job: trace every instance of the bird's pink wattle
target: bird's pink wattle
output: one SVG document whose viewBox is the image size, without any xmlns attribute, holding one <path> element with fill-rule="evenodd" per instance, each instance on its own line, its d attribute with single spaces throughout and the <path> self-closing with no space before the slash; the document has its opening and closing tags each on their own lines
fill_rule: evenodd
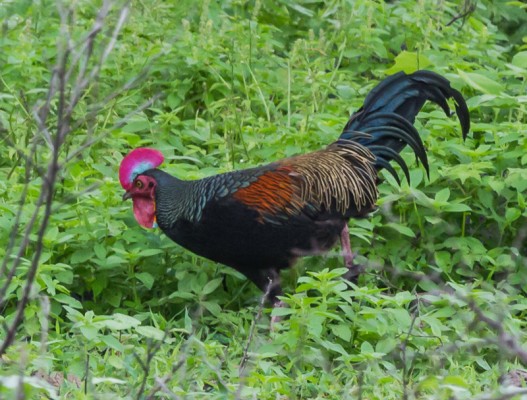
<svg viewBox="0 0 527 400">
<path fill-rule="evenodd" d="M 121 162 L 119 170 L 119 179 L 122 187 L 128 191 L 131 187 L 136 176 L 150 169 L 156 168 L 164 162 L 164 156 L 160 151 L 149 148 L 138 148 L 131 151 Z"/>
<path fill-rule="evenodd" d="M 155 206 L 155 201 L 149 198 L 141 196 L 134 196 L 133 199 L 133 207 L 134 215 L 138 223 L 142 226 L 150 229 L 155 227 L 156 221 L 155 217 L 156 213 Z"/>
</svg>

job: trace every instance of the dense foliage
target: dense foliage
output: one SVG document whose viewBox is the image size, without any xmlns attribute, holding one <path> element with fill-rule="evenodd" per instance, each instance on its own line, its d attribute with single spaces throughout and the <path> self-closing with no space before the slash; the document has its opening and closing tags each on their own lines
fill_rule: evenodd
<svg viewBox="0 0 527 400">
<path fill-rule="evenodd" d="M 483 393 L 499 398 L 499 376 L 525 362 L 527 292 L 527 16 L 525 3 L 510 1 L 378 1 L 368 0 L 142 1 L 133 3 L 114 48 L 101 66 L 99 78 L 90 83 L 74 110 L 70 133 L 59 155 L 61 167 L 33 290 L 14 342 L 0 360 L 0 398 L 23 394 L 36 398 L 147 398 L 337 398 L 397 399 L 404 398 L 472 399 Z M 284 272 L 287 308 L 273 311 L 287 317 L 270 333 L 268 308 L 259 316 L 260 293 L 238 273 L 187 252 L 156 231 L 145 231 L 134 220 L 130 203 L 123 203 L 116 172 L 124 154 L 139 145 L 159 148 L 167 158 L 165 170 L 181 178 L 193 179 L 318 149 L 336 139 L 349 116 L 379 80 L 402 69 L 408 72 L 425 68 L 446 76 L 468 101 L 472 120 L 471 136 L 463 142 L 456 118 L 446 118 L 440 108 L 428 105 L 415 123 L 426 144 L 431 166 L 430 178 L 406 152 L 412 180 L 401 185 L 384 173 L 378 210 L 370 219 L 351 222 L 353 246 L 366 270 L 355 286 L 342 281 L 342 262 L 337 249 L 326 257 L 305 258 L 293 272 Z M 66 10 L 49 0 L 0 1 L 0 131 L 3 141 L 0 150 L 0 253 L 6 262 L 0 273 L 0 285 L 10 280 L 2 296 L 0 340 L 5 340 L 21 297 L 38 239 L 35 229 L 15 275 L 8 279 L 9 260 L 14 259 L 44 183 L 42 168 L 52 156 L 52 147 L 38 122 L 36 107 L 44 103 L 66 30 L 79 42 L 91 30 L 102 2 L 80 0 Z M 120 4 L 113 4 L 102 30 L 106 41 L 117 23 Z M 47 127 L 51 131 L 61 124 L 59 100 L 52 99 Z M 96 46 L 86 68 L 96 68 L 105 48 Z"/>
</svg>

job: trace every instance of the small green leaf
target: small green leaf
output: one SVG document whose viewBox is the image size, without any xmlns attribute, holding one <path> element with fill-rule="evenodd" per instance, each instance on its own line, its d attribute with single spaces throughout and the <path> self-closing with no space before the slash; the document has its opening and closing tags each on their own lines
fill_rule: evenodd
<svg viewBox="0 0 527 400">
<path fill-rule="evenodd" d="M 403 51 L 395 57 L 395 64 L 384 72 L 388 75 L 395 74 L 396 72 L 403 71 L 408 74 L 424 68 L 428 67 L 433 64 L 429 59 L 422 54 L 414 52 Z"/>
<path fill-rule="evenodd" d="M 468 388 L 469 386 L 465 380 L 465 379 L 460 376 L 446 376 L 443 381 L 446 384 L 457 386 L 465 388 Z"/>
<path fill-rule="evenodd" d="M 94 340 L 98 335 L 98 329 L 96 326 L 87 324 L 79 327 L 80 330 L 84 337 L 85 337 L 89 340 Z"/>
<path fill-rule="evenodd" d="M 466 212 L 471 211 L 471 209 L 468 205 L 459 203 L 456 203 L 452 204 L 448 204 L 443 207 L 443 210 L 447 212 Z"/>
<path fill-rule="evenodd" d="M 488 371 L 490 371 L 492 368 L 489 364 L 483 357 L 479 356 L 478 356 L 474 358 L 476 362 L 483 370 Z"/>
<path fill-rule="evenodd" d="M 484 93 L 497 95 L 501 95 L 505 92 L 503 85 L 489 78 L 484 75 L 477 73 L 465 72 L 458 70 L 459 75 L 465 80 L 465 82 L 475 89 Z"/>
<path fill-rule="evenodd" d="M 336 325 L 332 325 L 331 328 L 333 334 L 347 342 L 351 339 L 351 334 L 352 334 L 351 330 L 347 324 L 340 324 Z"/>
<path fill-rule="evenodd" d="M 130 329 L 137 326 L 142 323 L 138 320 L 130 316 L 119 313 L 114 314 L 108 319 L 104 321 L 104 325 L 109 329 L 113 330 L 117 330 Z"/>
<path fill-rule="evenodd" d="M 53 299 L 61 303 L 66 304 L 71 307 L 74 308 L 82 309 L 83 307 L 81 303 L 79 301 L 72 297 L 62 293 L 61 293 L 54 296 Z"/>
<path fill-rule="evenodd" d="M 143 283 L 148 290 L 152 289 L 155 279 L 150 273 L 146 272 L 136 273 L 135 277 Z"/>
<path fill-rule="evenodd" d="M 157 340 L 161 340 L 165 337 L 165 333 L 161 330 L 155 327 L 151 326 L 138 326 L 135 328 L 136 332 L 145 337 Z"/>
<path fill-rule="evenodd" d="M 118 351 L 122 352 L 124 351 L 124 347 L 122 343 L 120 343 L 118 339 L 111 335 L 106 335 L 102 337 L 102 341 L 111 348 Z"/>
<path fill-rule="evenodd" d="M 204 287 L 202 289 L 200 293 L 200 294 L 204 296 L 209 294 L 211 293 L 219 287 L 223 280 L 223 278 L 215 278 L 206 283 Z"/>
<path fill-rule="evenodd" d="M 142 257 L 146 257 L 156 255 L 164 252 L 162 251 L 164 250 L 151 248 L 149 249 L 143 249 L 139 252 Z"/>
<path fill-rule="evenodd" d="M 212 302 L 205 301 L 200 303 L 201 307 L 202 306 L 210 312 L 215 316 L 219 316 L 221 313 L 221 307 L 216 303 Z"/>
<path fill-rule="evenodd" d="M 527 68 L 527 51 L 522 51 L 514 55 L 511 62 L 513 65 L 522 68 Z"/>
<path fill-rule="evenodd" d="M 370 354 L 375 352 L 373 347 L 369 342 L 365 341 L 361 344 L 361 353 L 364 354 Z"/>
<path fill-rule="evenodd" d="M 94 253 L 99 259 L 103 259 L 106 257 L 107 253 L 106 247 L 102 244 L 100 243 L 98 243 L 93 246 Z"/>
<path fill-rule="evenodd" d="M 520 210 L 516 208 L 507 208 L 505 216 L 506 220 L 510 223 L 516 220 L 521 217 L 522 214 L 521 210 Z"/>
<path fill-rule="evenodd" d="M 272 316 L 277 316 L 279 317 L 293 314 L 294 312 L 294 310 L 288 307 L 274 307 L 271 313 Z"/>
<path fill-rule="evenodd" d="M 90 248 L 86 247 L 87 248 L 82 248 L 75 251 L 71 257 L 71 263 L 74 264 L 78 264 L 83 263 L 90 259 L 94 255 L 94 251 Z"/>
<path fill-rule="evenodd" d="M 450 189 L 448 188 L 444 188 L 437 193 L 435 197 L 435 201 L 438 202 L 442 203 L 447 202 L 450 196 Z"/>
<path fill-rule="evenodd" d="M 415 237 L 415 233 L 408 227 L 400 224 L 391 222 L 392 223 L 387 223 L 385 226 L 393 229 L 405 236 L 413 238 Z"/>
</svg>

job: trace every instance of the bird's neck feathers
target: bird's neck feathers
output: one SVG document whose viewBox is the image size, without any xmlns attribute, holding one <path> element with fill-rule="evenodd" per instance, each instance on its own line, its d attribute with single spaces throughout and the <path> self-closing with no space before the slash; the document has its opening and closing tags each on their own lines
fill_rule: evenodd
<svg viewBox="0 0 527 400">
<path fill-rule="evenodd" d="M 163 171 L 156 169 L 145 172 L 145 175 L 149 176 L 155 179 L 157 183 L 155 193 L 155 203 L 157 222 L 162 229 L 170 226 L 181 218 L 190 219 L 187 214 L 193 209 L 192 205 L 195 201 L 193 193 L 194 185 L 196 181 L 187 181 L 181 180 Z"/>
<path fill-rule="evenodd" d="M 196 222 L 200 220 L 204 206 L 209 198 L 210 200 L 209 191 L 212 178 L 207 178 L 187 181 L 178 179 L 163 171 L 155 169 L 144 173 L 155 178 L 157 182 L 155 194 L 157 223 L 161 229 L 171 228 L 177 222 L 181 220 Z"/>
</svg>

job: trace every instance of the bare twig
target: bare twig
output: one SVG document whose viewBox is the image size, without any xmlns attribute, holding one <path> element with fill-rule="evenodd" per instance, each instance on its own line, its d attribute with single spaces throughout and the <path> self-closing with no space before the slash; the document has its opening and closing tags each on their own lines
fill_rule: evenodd
<svg viewBox="0 0 527 400">
<path fill-rule="evenodd" d="M 0 268 L 0 275 L 2 282 L 0 289 L 0 309 L 4 308 L 8 300 L 7 291 L 16 275 L 24 255 L 31 254 L 29 266 L 20 298 L 10 324 L 6 329 L 4 341 L 0 345 L 0 356 L 5 353 L 6 349 L 13 343 L 17 330 L 23 319 L 24 310 L 31 298 L 32 289 L 44 247 L 43 241 L 54 207 L 55 191 L 60 174 L 72 157 L 78 154 L 106 135 L 108 131 L 95 138 L 88 134 L 88 139 L 75 150 L 65 160 L 61 160 L 61 154 L 73 127 L 77 128 L 81 126 L 74 118 L 74 111 L 88 89 L 98 78 L 103 65 L 116 44 L 117 38 L 123 27 L 129 12 L 129 2 L 125 2 L 117 11 L 116 21 L 108 40 L 98 40 L 109 24 L 111 12 L 115 8 L 114 1 L 104 0 L 96 18 L 88 34 L 78 44 L 71 40 L 70 28 L 73 24 L 73 8 L 64 6 L 59 2 L 59 12 L 61 20 L 61 35 L 57 44 L 57 60 L 51 72 L 49 86 L 45 100 L 37 105 L 32 113 L 38 130 L 32 141 L 32 145 L 28 154 L 21 149 L 17 150 L 21 158 L 25 159 L 26 163 L 25 183 L 5 257 Z M 31 181 L 31 170 L 40 171 L 42 182 L 39 195 L 34 206 L 33 211 L 20 237 L 21 220 L 26 206 L 27 197 Z M 140 77 L 129 81 L 120 89 L 108 96 L 106 100 L 115 98 L 126 91 L 146 75 L 147 67 Z M 115 126 L 121 126 L 134 114 L 152 104 L 160 96 L 156 95 L 119 121 Z M 46 148 L 49 153 L 47 164 L 43 169 L 33 161 L 36 154 L 44 153 Z M 103 101 L 92 107 L 91 112 L 93 116 L 107 104 Z M 56 123 L 49 122 L 52 105 L 56 103 Z M 84 123 L 87 118 L 80 118 Z M 33 248 L 28 252 L 31 243 Z"/>
<path fill-rule="evenodd" d="M 239 374 L 240 378 L 244 376 L 246 364 L 250 357 L 249 354 L 249 349 L 252 343 L 253 338 L 256 331 L 256 325 L 261 319 L 265 303 L 266 299 L 267 300 L 274 282 L 270 280 L 267 286 L 266 291 L 261 297 L 259 305 L 255 316 L 252 321 L 248 336 L 239 367 Z"/>
<path fill-rule="evenodd" d="M 520 359 L 523 365 L 527 365 L 527 352 L 520 344 L 517 338 L 506 332 L 504 325 L 502 322 L 495 320 L 484 314 L 480 307 L 471 299 L 465 299 L 469 308 L 474 312 L 477 320 L 486 324 L 490 328 L 496 331 L 498 335 L 498 342 L 501 349 L 506 349 L 516 357 Z"/>
<path fill-rule="evenodd" d="M 406 400 L 408 399 L 408 390 L 409 376 L 408 378 L 410 368 L 408 367 L 407 352 L 407 348 L 410 336 L 411 336 L 418 314 L 416 311 L 413 316 L 405 338 L 400 346 L 401 352 L 401 357 L 403 364 L 402 376 L 403 386 L 403 399 Z M 412 360 L 412 364 L 415 358 L 415 356 Z"/>
<path fill-rule="evenodd" d="M 463 11 L 459 14 L 453 17 L 445 26 L 449 26 L 453 24 L 455 22 L 460 19 L 463 19 L 463 25 L 467 16 L 468 16 L 476 10 L 476 2 L 472 2 L 472 0 L 465 0 L 464 4 L 463 5 Z"/>
<path fill-rule="evenodd" d="M 166 338 L 169 332 L 165 331 L 162 339 L 154 342 L 148 341 L 147 346 L 146 360 L 144 361 L 134 352 L 134 356 L 143 371 L 143 378 L 139 389 L 136 396 L 137 399 L 142 399 L 145 389 L 148 377 L 149 377 L 151 364 L 153 359 L 160 349 Z"/>
</svg>

